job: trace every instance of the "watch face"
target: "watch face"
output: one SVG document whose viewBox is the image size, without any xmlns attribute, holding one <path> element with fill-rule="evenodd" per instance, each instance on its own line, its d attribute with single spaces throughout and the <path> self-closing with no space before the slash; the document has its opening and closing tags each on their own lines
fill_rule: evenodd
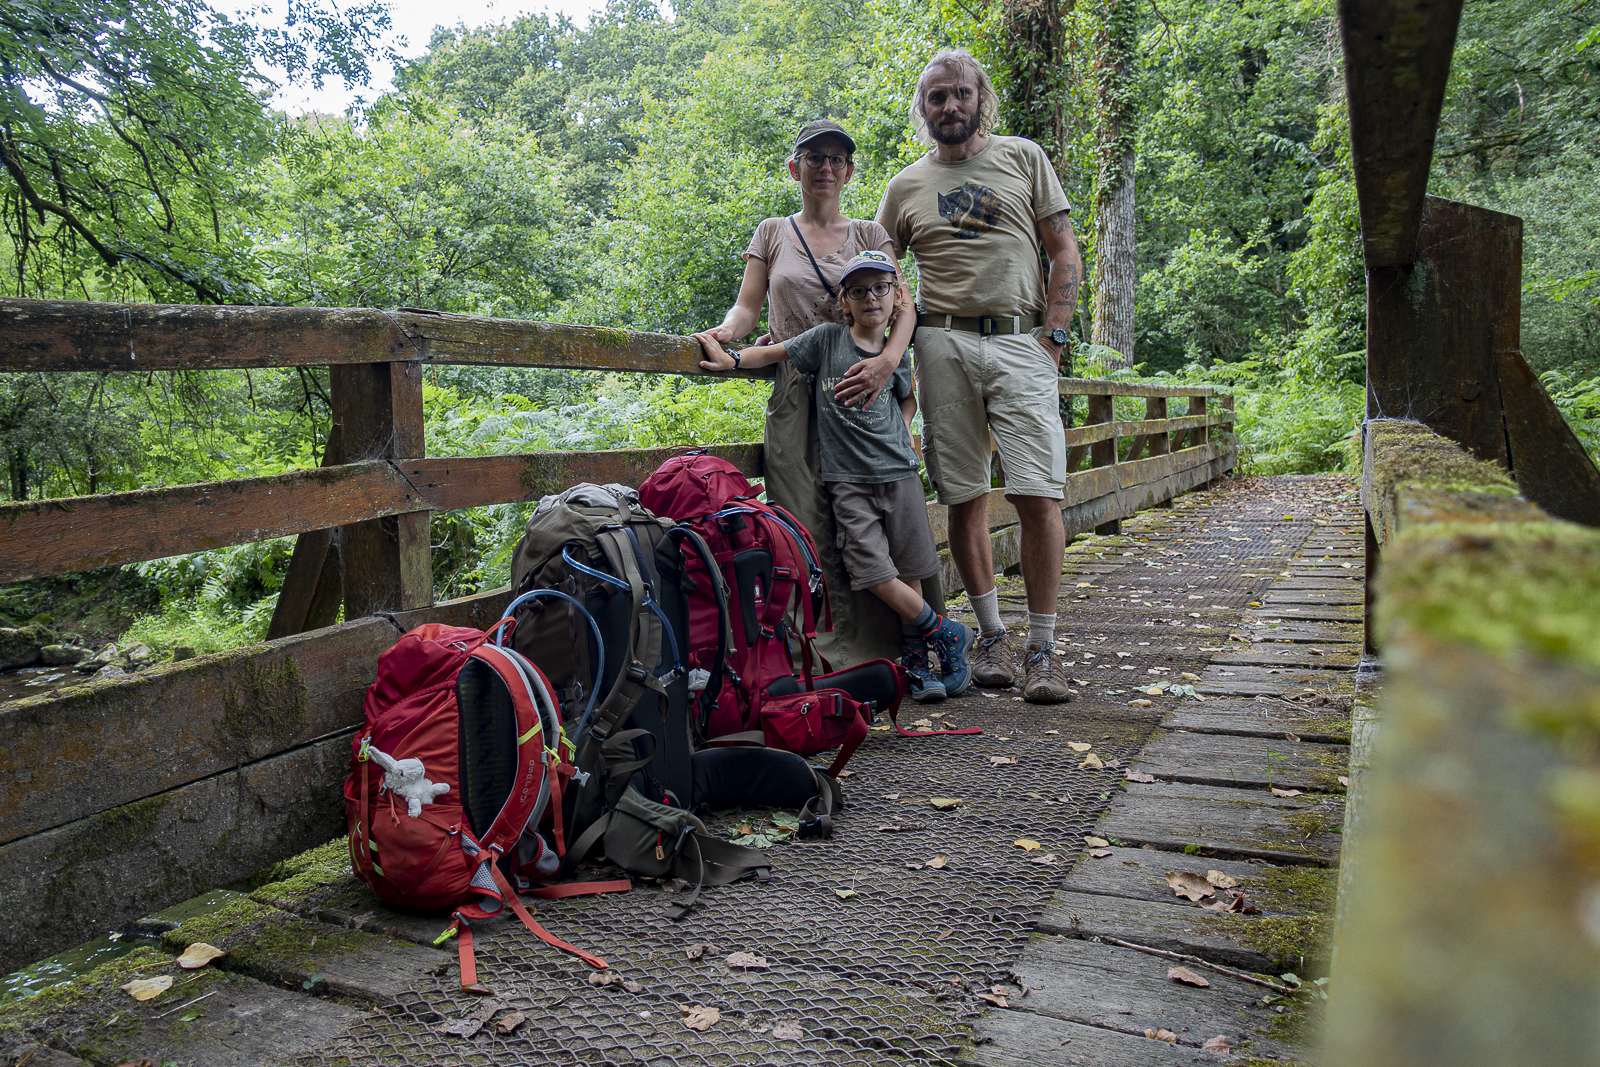
<svg viewBox="0 0 1600 1067">
<path fill-rule="evenodd" d="M 1053 330 L 1050 335 L 1050 339 L 1055 343 L 1064 345 L 1068 339 L 1067 331 L 1063 328 L 1058 327 Z"/>
</svg>

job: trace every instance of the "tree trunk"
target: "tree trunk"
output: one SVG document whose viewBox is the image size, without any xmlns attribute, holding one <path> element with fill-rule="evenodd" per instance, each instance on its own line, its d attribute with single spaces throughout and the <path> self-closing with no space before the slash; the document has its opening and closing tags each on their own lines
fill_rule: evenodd
<svg viewBox="0 0 1600 1067">
<path fill-rule="evenodd" d="M 1066 16 L 1072 10 L 1075 0 L 1004 0 L 1002 10 L 1005 68 L 1000 78 L 1004 87 L 1001 126 L 1005 132 L 1031 139 L 1042 146 L 1064 183 L 1067 178 L 1068 152 L 1069 43 Z"/>
<path fill-rule="evenodd" d="M 1096 111 L 1096 232 L 1093 281 L 1093 344 L 1106 346 L 1121 355 L 1112 364 L 1131 367 L 1134 357 L 1135 302 L 1135 149 L 1136 119 L 1132 82 L 1137 53 L 1137 17 L 1133 0 L 1097 0 L 1093 64 Z"/>
</svg>

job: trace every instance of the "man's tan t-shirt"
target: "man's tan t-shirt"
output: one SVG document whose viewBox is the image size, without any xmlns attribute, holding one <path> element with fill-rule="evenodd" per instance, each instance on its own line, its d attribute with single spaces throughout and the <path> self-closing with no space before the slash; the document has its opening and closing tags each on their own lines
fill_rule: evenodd
<svg viewBox="0 0 1600 1067">
<path fill-rule="evenodd" d="M 775 342 L 787 341 L 825 322 L 843 322 L 842 313 L 817 276 L 787 217 L 764 219 L 753 235 L 745 255 L 762 259 L 768 266 L 769 329 Z M 850 220 L 849 234 L 841 247 L 825 249 L 815 247 L 811 250 L 824 277 L 837 290 L 839 277 L 844 268 L 855 255 L 866 249 L 881 249 L 890 243 L 890 236 L 874 221 Z"/>
<path fill-rule="evenodd" d="M 918 301 L 924 312 L 963 316 L 1028 314 L 1045 311 L 1046 295 L 1036 222 L 1071 207 L 1044 150 L 1026 138 L 993 135 L 982 153 L 960 162 L 941 162 L 932 152 L 905 168 L 889 182 L 876 218 L 892 238 L 899 256 L 909 250 L 915 257 L 918 274 Z"/>
</svg>

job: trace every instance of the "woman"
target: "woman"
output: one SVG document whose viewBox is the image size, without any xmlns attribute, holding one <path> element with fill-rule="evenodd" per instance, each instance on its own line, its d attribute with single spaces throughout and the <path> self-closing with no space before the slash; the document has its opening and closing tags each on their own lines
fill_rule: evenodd
<svg viewBox="0 0 1600 1067">
<path fill-rule="evenodd" d="M 764 302 L 769 304 L 769 342 L 784 342 L 826 321 L 842 321 L 836 294 L 841 269 L 859 252 L 871 248 L 895 256 L 890 235 L 876 222 L 849 219 L 840 212 L 841 190 L 852 178 L 854 142 L 837 122 L 819 119 L 801 127 L 787 168 L 801 190 L 802 208 L 797 215 L 763 220 L 744 254 L 746 263 L 740 294 L 720 325 L 709 332 L 725 344 L 748 335 L 758 323 Z M 831 507 L 819 477 L 819 438 L 807 379 L 786 362 L 778 365 L 765 423 L 765 482 L 769 500 L 789 510 L 813 533 L 822 555 L 834 613 L 834 634 L 819 637 L 819 650 L 838 667 L 877 657 L 899 657 L 899 619 L 869 593 L 852 594 L 839 558 Z M 898 315 L 882 354 L 853 366 L 835 390 L 841 404 L 870 405 L 891 377 L 915 330 L 914 314 Z M 927 585 L 936 611 L 944 610 L 936 579 Z"/>
</svg>

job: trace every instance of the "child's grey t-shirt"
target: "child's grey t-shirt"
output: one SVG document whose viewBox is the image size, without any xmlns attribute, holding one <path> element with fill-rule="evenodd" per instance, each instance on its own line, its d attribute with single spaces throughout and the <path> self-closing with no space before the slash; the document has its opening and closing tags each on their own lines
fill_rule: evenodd
<svg viewBox="0 0 1600 1067">
<path fill-rule="evenodd" d="M 852 365 L 875 355 L 856 346 L 848 326 L 837 323 L 823 323 L 784 343 L 789 360 L 799 372 L 815 375 L 814 405 L 817 412 L 820 441 L 820 477 L 824 482 L 887 483 L 917 475 L 918 463 L 898 401 L 912 393 L 914 382 L 909 350 L 902 358 L 890 381 L 869 408 L 842 405 L 836 398 L 835 388 Z"/>
</svg>

